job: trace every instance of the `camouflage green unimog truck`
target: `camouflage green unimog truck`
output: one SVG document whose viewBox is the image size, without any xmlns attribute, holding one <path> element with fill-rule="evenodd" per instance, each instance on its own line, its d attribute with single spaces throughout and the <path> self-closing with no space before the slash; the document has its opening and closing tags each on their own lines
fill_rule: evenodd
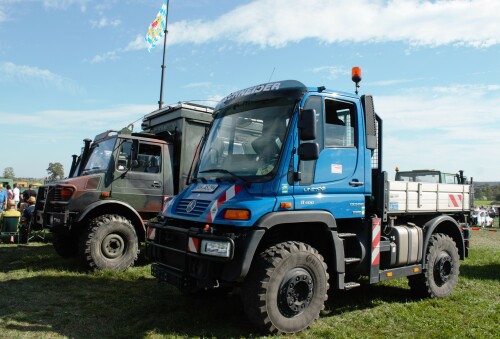
<svg viewBox="0 0 500 339">
<path fill-rule="evenodd" d="M 35 211 L 35 223 L 48 229 L 53 233 L 53 245 L 58 254 L 64 257 L 79 256 L 84 264 L 90 268 L 101 269 L 124 270 L 133 265 L 139 252 L 139 243 L 144 240 L 145 230 L 144 221 L 156 215 L 162 208 L 164 202 L 183 188 L 199 143 L 212 119 L 212 109 L 205 106 L 183 103 L 152 112 L 144 117 L 142 124 L 143 133 L 132 133 L 129 128 L 118 132 L 108 131 L 96 136 L 93 141 L 85 138 L 81 156 L 74 155 L 70 172 L 67 179 L 47 184 L 39 188 Z"/>
</svg>

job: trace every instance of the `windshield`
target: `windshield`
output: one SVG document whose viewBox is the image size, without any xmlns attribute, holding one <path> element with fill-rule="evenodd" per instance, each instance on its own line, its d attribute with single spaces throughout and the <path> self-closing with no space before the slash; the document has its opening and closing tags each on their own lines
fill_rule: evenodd
<svg viewBox="0 0 500 339">
<path fill-rule="evenodd" d="M 258 101 L 244 101 L 227 106 L 215 113 L 215 121 L 202 151 L 196 177 L 200 179 L 219 178 L 229 178 L 252 182 L 269 180 L 276 172 L 280 153 L 283 146 L 286 133 L 295 104 L 295 100 L 287 97 L 280 97 Z"/>
<path fill-rule="evenodd" d="M 116 142 L 116 138 L 111 138 L 93 144 L 90 150 L 88 161 L 87 161 L 82 174 L 84 175 L 97 172 L 103 172 L 107 170 L 109 165 L 111 156 Z"/>
</svg>

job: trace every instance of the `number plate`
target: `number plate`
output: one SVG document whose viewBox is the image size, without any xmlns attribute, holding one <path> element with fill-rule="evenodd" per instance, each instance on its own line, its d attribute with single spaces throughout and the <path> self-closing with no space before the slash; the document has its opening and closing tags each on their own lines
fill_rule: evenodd
<svg viewBox="0 0 500 339">
<path fill-rule="evenodd" d="M 192 192 L 196 192 L 211 193 L 215 191 L 217 189 L 218 185 L 216 184 L 198 184 L 192 191 Z"/>
</svg>

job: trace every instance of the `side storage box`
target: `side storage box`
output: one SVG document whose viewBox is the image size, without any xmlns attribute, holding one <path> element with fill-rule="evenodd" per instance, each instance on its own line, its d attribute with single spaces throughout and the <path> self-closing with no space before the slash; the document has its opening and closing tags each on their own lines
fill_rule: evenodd
<svg viewBox="0 0 500 339">
<path fill-rule="evenodd" d="M 400 266 L 412 264 L 419 262 L 422 258 L 423 234 L 422 229 L 418 227 L 400 226 L 394 226 L 390 233 L 390 240 L 396 244 L 396 259 L 395 266 Z"/>
</svg>

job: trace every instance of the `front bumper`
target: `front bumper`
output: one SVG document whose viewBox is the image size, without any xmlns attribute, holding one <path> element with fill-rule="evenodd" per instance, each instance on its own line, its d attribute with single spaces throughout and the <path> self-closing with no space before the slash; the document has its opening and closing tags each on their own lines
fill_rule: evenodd
<svg viewBox="0 0 500 339">
<path fill-rule="evenodd" d="M 193 287 L 209 288 L 217 286 L 222 283 L 231 283 L 239 280 L 245 276 L 251 264 L 252 258 L 265 231 L 261 229 L 250 229 L 240 230 L 236 228 L 215 234 L 204 232 L 201 227 L 192 227 L 186 228 L 167 225 L 160 223 L 148 223 L 148 227 L 146 243 L 146 255 L 154 262 L 151 267 L 151 273 L 160 282 L 166 282 L 181 288 Z M 199 245 L 205 240 L 227 242 L 231 244 L 231 249 L 228 257 L 220 257 L 203 254 L 200 247 L 193 246 L 193 239 L 198 240 Z"/>
</svg>

